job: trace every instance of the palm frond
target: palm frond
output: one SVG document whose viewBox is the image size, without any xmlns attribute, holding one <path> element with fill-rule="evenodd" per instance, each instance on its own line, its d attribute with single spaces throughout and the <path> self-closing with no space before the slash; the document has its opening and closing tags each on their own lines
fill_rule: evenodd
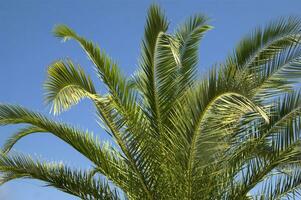
<svg viewBox="0 0 301 200">
<path fill-rule="evenodd" d="M 143 133 L 146 127 L 143 127 L 141 112 L 138 107 L 133 107 L 134 104 L 130 105 L 126 102 L 132 103 L 131 102 L 137 103 L 132 99 L 125 99 L 131 96 L 125 96 L 125 98 L 119 96 L 115 96 L 115 105 L 110 99 L 114 98 L 114 93 L 105 99 L 96 93 L 94 88 L 89 80 L 84 74 L 81 69 L 76 69 L 70 60 L 66 63 L 60 61 L 50 68 L 48 80 L 45 85 L 48 91 L 46 94 L 48 100 L 58 107 L 57 109 L 67 108 L 73 104 L 78 102 L 81 98 L 88 97 L 94 102 L 101 119 L 108 128 L 108 131 L 112 133 L 118 144 L 121 148 L 123 152 L 130 161 L 132 167 L 136 168 L 135 163 L 139 160 L 135 160 L 132 155 L 131 149 L 135 149 L 140 148 L 136 145 L 129 146 L 132 136 L 138 140 L 138 136 L 143 141 L 145 139 L 139 135 L 139 133 Z M 119 130 L 123 128 L 124 124 L 128 126 L 125 128 L 132 133 L 123 135 Z M 115 110 L 118 110 L 121 115 L 117 114 Z M 70 98 L 71 94 L 74 98 Z M 138 173 L 138 169 L 134 170 Z"/>
<path fill-rule="evenodd" d="M 275 152 L 269 155 L 269 159 L 256 158 L 247 160 L 245 167 L 243 167 L 237 176 L 241 178 L 234 190 L 233 196 L 229 198 L 237 198 L 246 196 L 248 192 L 252 190 L 256 185 L 263 181 L 280 165 L 284 163 L 290 163 L 295 162 L 296 157 L 300 157 L 300 150 L 295 148 L 301 144 L 298 142 L 292 145 L 288 148 L 282 151 Z"/>
<path fill-rule="evenodd" d="M 91 133 L 47 117 L 19 106 L 0 104 L 0 125 L 27 124 L 7 140 L 0 158 L 0 171 L 3 183 L 16 178 L 27 178 L 38 179 L 63 191 L 87 200 L 98 199 L 200 199 L 204 200 L 221 199 L 269 199 L 294 198 L 300 196 L 300 166 L 301 94 L 298 90 L 301 73 L 301 49 L 300 44 L 301 20 L 293 17 L 279 19 L 264 27 L 260 27 L 242 40 L 232 54 L 221 64 L 216 66 L 197 81 L 197 69 L 199 42 L 207 31 L 211 29 L 205 16 L 197 15 L 190 18 L 177 28 L 175 33 L 168 33 L 168 22 L 162 10 L 156 4 L 149 8 L 137 71 L 131 78 L 127 78 L 121 71 L 118 64 L 111 58 L 95 43 L 82 37 L 65 25 L 55 26 L 54 35 L 64 40 L 71 39 L 77 41 L 94 65 L 98 76 L 107 88 L 107 94 L 98 94 L 91 79 L 79 65 L 75 65 L 70 59 L 55 61 L 48 69 L 48 76 L 44 86 L 46 90 L 45 97 L 46 102 L 52 105 L 52 111 L 57 114 L 80 102 L 84 98 L 90 99 L 95 106 L 99 123 L 113 139 L 115 144 L 100 141 Z M 17 142 L 26 136 L 37 133 L 52 134 L 68 144 L 92 162 L 91 171 L 74 170 L 61 164 L 41 162 L 24 156 L 8 156 L 10 151 Z"/>
<path fill-rule="evenodd" d="M 5 146 L 6 153 L 17 141 L 30 134 L 41 132 L 48 132 L 63 140 L 64 141 L 93 162 L 97 166 L 105 169 L 109 169 L 112 163 L 117 165 L 116 160 L 121 165 L 121 155 L 115 154 L 118 157 L 113 157 L 112 151 L 117 152 L 119 151 L 113 149 L 113 147 L 107 149 L 106 146 L 101 144 L 97 138 L 87 131 L 82 131 L 74 127 L 70 126 L 66 124 L 56 122 L 49 119 L 38 113 L 33 112 L 19 106 L 7 105 L 0 105 L 0 125 L 15 124 L 30 124 L 30 126 L 20 131 L 9 139 Z"/>
<path fill-rule="evenodd" d="M 52 103 L 52 108 L 54 113 L 56 114 L 63 110 L 69 109 L 72 105 L 76 104 L 83 98 L 92 94 L 96 94 L 96 91 L 91 79 L 84 73 L 83 69 L 79 66 L 76 68 L 71 60 L 64 61 L 60 60 L 53 63 L 48 69 L 48 80 L 44 83 L 44 87 L 46 91 L 45 95 L 45 99 L 47 103 Z"/>
<path fill-rule="evenodd" d="M 233 57 L 228 59 L 235 62 L 238 68 L 254 67 L 258 67 L 263 64 L 276 55 L 284 49 L 294 44 L 299 43 L 300 38 L 301 22 L 299 18 L 293 17 L 287 18 L 281 18 L 278 20 L 273 21 L 264 27 L 258 27 L 251 35 L 247 36 L 241 40 L 236 49 Z"/>
<path fill-rule="evenodd" d="M 277 173 L 273 176 L 268 179 L 270 180 L 265 181 L 261 189 L 257 192 L 256 199 L 273 199 L 277 200 L 286 199 L 296 199 L 301 197 L 300 189 L 301 183 L 301 178 L 300 169 L 298 168 L 293 168 L 295 169 L 291 169 L 291 172 L 285 173 Z"/>
<path fill-rule="evenodd" d="M 157 127 L 155 127 L 156 132 L 158 132 L 160 126 L 161 120 L 160 122 L 159 103 L 158 88 L 156 78 L 156 71 L 158 70 L 156 67 L 156 50 L 160 33 L 164 33 L 167 30 L 168 26 L 167 20 L 159 7 L 155 5 L 150 7 L 148 12 L 146 25 L 145 29 L 144 38 L 142 42 L 142 53 L 139 65 L 140 65 L 139 84 L 142 86 L 138 87 L 142 90 L 141 92 L 143 95 L 143 99 L 147 106 L 149 107 L 147 111 L 151 114 L 149 114 L 151 119 Z"/>
<path fill-rule="evenodd" d="M 60 25 L 55 27 L 54 31 L 54 35 L 65 40 L 74 39 L 79 43 L 95 66 L 97 72 L 99 77 L 107 87 L 111 95 L 116 107 L 121 111 L 124 106 L 131 107 L 134 102 L 135 95 L 131 89 L 130 85 L 124 76 L 120 71 L 117 65 L 105 52 L 100 50 L 99 46 L 95 44 L 91 41 L 86 40 L 85 38 L 78 35 L 71 29 L 64 25 Z"/>
<path fill-rule="evenodd" d="M 120 199 L 117 189 L 112 189 L 110 185 L 104 180 L 96 179 L 91 176 L 91 172 L 87 171 L 83 171 L 73 170 L 70 168 L 65 166 L 61 163 L 50 163 L 35 161 L 31 158 L 26 156 L 20 155 L 16 155 L 12 156 L 0 155 L 0 163 L 1 179 L 0 183 L 2 184 L 11 180 L 23 178 L 36 179 L 45 182 L 47 186 L 51 186 L 56 188 L 60 190 L 78 197 L 85 200 L 114 200 Z"/>
<path fill-rule="evenodd" d="M 181 93 L 189 86 L 194 84 L 196 77 L 197 67 L 198 61 L 199 47 L 199 43 L 201 39 L 208 30 L 212 29 L 212 27 L 206 24 L 208 20 L 207 16 L 201 15 L 197 15 L 188 19 L 181 25 L 180 25 L 176 31 L 175 36 L 179 41 L 180 45 L 179 49 L 180 53 L 181 66 L 180 71 L 180 81 L 178 85 L 180 86 L 179 92 Z"/>
<path fill-rule="evenodd" d="M 290 92 L 294 90 L 294 88 L 298 82 L 300 82 L 299 78 L 301 74 L 301 64 L 300 60 L 301 56 L 301 50 L 299 46 L 294 45 L 274 56 L 274 58 L 267 62 L 262 68 L 263 70 L 259 71 L 255 78 L 258 80 L 258 81 L 254 87 L 254 99 L 260 99 L 265 100 L 278 95 L 278 96 L 286 92 Z"/>
<path fill-rule="evenodd" d="M 40 128 L 35 130 L 43 129 L 45 133 L 46 131 L 51 133 L 58 137 L 66 142 L 92 161 L 96 163 L 100 163 L 99 158 L 102 157 L 96 154 L 100 148 L 99 143 L 95 139 L 89 132 L 80 130 L 70 126 L 66 124 L 56 122 L 49 119 L 39 113 L 33 112 L 19 106 L 9 105 L 5 105 L 1 104 L 0 107 L 0 125 L 15 124 L 21 124 L 25 123 Z M 92 147 L 96 151 L 94 152 L 91 151 Z M 17 135 L 16 138 L 22 138 Z M 31 133 L 34 133 L 32 128 Z"/>
<path fill-rule="evenodd" d="M 6 140 L 5 145 L 4 143 L 2 151 L 5 153 L 8 153 L 19 140 L 24 137 L 31 134 L 35 133 L 48 132 L 44 129 L 36 126 L 28 126 L 26 127 L 21 129 L 16 133 Z"/>
<path fill-rule="evenodd" d="M 241 157 L 242 160 L 252 157 L 261 153 L 258 151 L 266 152 L 264 151 L 270 152 L 284 150 L 289 147 L 300 139 L 300 116 L 301 112 L 300 101 L 300 92 L 294 92 L 290 94 L 287 94 L 283 97 L 280 98 L 275 101 L 269 112 L 270 124 L 265 124 L 261 121 L 249 124 L 245 126 L 240 130 L 238 130 L 233 140 L 235 144 L 235 155 L 233 158 L 235 163 L 240 163 L 237 157 Z"/>
</svg>

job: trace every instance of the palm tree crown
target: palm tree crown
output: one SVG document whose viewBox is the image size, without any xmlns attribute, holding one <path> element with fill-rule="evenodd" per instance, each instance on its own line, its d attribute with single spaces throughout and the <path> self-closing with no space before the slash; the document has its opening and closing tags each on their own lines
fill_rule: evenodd
<svg viewBox="0 0 301 200">
<path fill-rule="evenodd" d="M 198 50 L 199 42 L 205 33 L 211 29 L 205 16 L 196 14 L 177 28 L 174 33 L 167 32 L 169 23 L 159 7 L 152 4 L 148 12 L 138 69 L 131 77 L 125 77 L 117 65 L 99 46 L 79 35 L 65 25 L 59 25 L 54 30 L 55 36 L 66 41 L 71 39 L 77 41 L 94 65 L 98 76 L 107 88 L 108 94 L 99 94 L 91 80 L 79 65 L 75 64 L 69 59 L 55 61 L 48 69 L 48 77 L 44 85 L 46 101 L 51 104 L 53 113 L 57 114 L 70 108 L 84 98 L 88 98 L 94 103 L 98 118 L 106 131 L 114 139 L 114 144 L 101 141 L 87 131 L 83 131 L 64 123 L 55 121 L 39 113 L 14 105 L 0 104 L 0 125 L 25 124 L 23 128 L 9 138 L 3 148 L 0 158 L 1 183 L 20 178 L 38 179 L 51 186 L 85 200 L 120 199 L 143 199 L 154 200 L 177 199 L 224 200 L 253 199 L 280 199 L 300 196 L 301 176 L 300 159 L 301 97 L 297 84 L 301 76 L 300 20 L 292 17 L 282 18 L 256 30 L 242 40 L 226 60 L 213 68 L 202 78 L 197 78 Z M 76 170 L 61 163 L 49 163 L 23 155 L 9 152 L 16 142 L 30 134 L 43 132 L 52 134 L 64 141 L 90 160 L 92 164 L 88 171 Z"/>
</svg>

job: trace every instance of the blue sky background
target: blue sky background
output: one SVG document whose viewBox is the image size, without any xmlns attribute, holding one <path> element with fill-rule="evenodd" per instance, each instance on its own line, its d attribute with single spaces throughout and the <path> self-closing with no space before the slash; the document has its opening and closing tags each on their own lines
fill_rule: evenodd
<svg viewBox="0 0 301 200">
<path fill-rule="evenodd" d="M 54 60 L 67 57 L 82 65 L 88 74 L 91 74 L 95 83 L 101 92 L 105 91 L 93 73 L 92 65 L 87 59 L 85 55 L 76 43 L 72 42 L 63 43 L 51 35 L 51 31 L 55 24 L 67 24 L 80 34 L 95 41 L 115 59 L 126 74 L 130 74 L 136 69 L 140 43 L 143 34 L 146 11 L 152 1 L 141 0 L 137 1 L 131 0 L 92 0 L 88 1 L 80 0 L 24 0 L 20 1 L 14 0 L 0 0 L 0 103 L 20 104 L 34 110 L 49 114 L 49 108 L 43 102 L 43 90 L 42 85 L 46 77 L 47 66 Z M 171 31 L 187 17 L 196 13 L 204 13 L 212 19 L 211 23 L 215 28 L 207 33 L 201 44 L 199 70 L 202 75 L 214 64 L 221 61 L 229 54 L 241 37 L 258 25 L 262 25 L 277 17 L 293 15 L 300 16 L 301 0 L 295 0 L 286 1 L 282 0 L 184 0 L 179 1 L 173 0 L 157 1 L 164 9 L 171 23 Z M 70 147 L 49 134 L 35 134 L 24 139 L 15 146 L 15 150 L 36 156 L 42 159 L 51 161 L 55 160 L 63 161 L 71 166 L 77 166 L 83 168 L 89 167 L 89 162 Z M 41 182 L 28 180 L 17 180 L 0 187 L 0 200 L 75 200 L 73 196 L 67 195 L 52 188 L 45 188 Z M 85 100 L 81 104 L 56 118 L 75 124 L 85 129 L 89 129 L 104 139 L 109 139 L 97 125 L 92 104 Z M 0 127 L 0 146 L 16 130 L 16 126 Z"/>
</svg>

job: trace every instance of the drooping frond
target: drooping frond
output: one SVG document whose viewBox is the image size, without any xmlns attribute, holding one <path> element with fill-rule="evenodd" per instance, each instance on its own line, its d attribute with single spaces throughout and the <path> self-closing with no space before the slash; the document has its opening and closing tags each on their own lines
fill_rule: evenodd
<svg viewBox="0 0 301 200">
<path fill-rule="evenodd" d="M 11 156 L 1 155 L 0 158 L 0 170 L 1 174 L 0 183 L 2 184 L 11 180 L 23 178 L 35 179 L 43 181 L 48 186 L 52 186 L 60 190 L 78 197 L 84 200 L 115 200 L 119 199 L 118 191 L 115 189 L 111 189 L 111 187 L 105 180 L 95 179 L 89 171 L 76 171 L 59 163 L 49 163 L 36 161 L 29 157 L 18 155 Z"/>
<path fill-rule="evenodd" d="M 41 114 L 33 112 L 19 106 L 9 105 L 0 105 L 0 125 L 15 124 L 24 124 L 22 123 L 33 125 L 31 126 L 37 127 L 36 132 L 41 132 L 40 129 L 45 130 L 42 132 L 48 132 L 53 134 L 59 138 L 63 140 L 73 147 L 78 151 L 95 163 L 100 163 L 101 156 L 99 156 L 99 149 L 101 149 L 98 142 L 95 139 L 90 133 L 76 129 L 65 124 L 56 122 L 49 119 L 45 117 Z M 28 132 L 34 133 L 33 129 Z M 21 132 L 20 134 L 23 136 L 26 136 Z M 21 138 L 18 134 L 16 137 Z"/>
<path fill-rule="evenodd" d="M 87 96 L 96 94 L 95 88 L 90 77 L 86 76 L 82 68 L 79 66 L 76 68 L 70 59 L 66 61 L 57 61 L 52 64 L 48 69 L 48 80 L 45 82 L 44 87 L 46 91 L 45 95 L 45 99 L 47 103 L 51 103 L 53 111 L 55 114 L 60 112 L 62 110 L 66 110 L 71 106 L 78 103 L 81 99 Z"/>
<path fill-rule="evenodd" d="M 65 40 L 74 39 L 79 43 L 95 66 L 99 76 L 103 82 L 107 87 L 111 95 L 116 107 L 120 110 L 124 109 L 124 107 L 131 107 L 134 101 L 135 97 L 132 90 L 130 92 L 130 86 L 128 82 L 121 72 L 116 63 L 103 51 L 101 51 L 99 47 L 91 41 L 86 40 L 85 38 L 78 35 L 71 29 L 64 25 L 60 25 L 55 27 L 54 31 L 54 35 Z"/>
<path fill-rule="evenodd" d="M 109 162 L 113 162 L 115 158 L 110 158 L 109 155 L 111 154 L 106 152 L 106 148 L 103 148 L 101 144 L 96 137 L 95 137 L 90 133 L 86 131 L 82 131 L 66 124 L 56 122 L 49 119 L 38 113 L 33 112 L 23 108 L 19 106 L 7 105 L 0 105 L 0 125 L 13 124 L 31 124 L 28 128 L 23 129 L 16 134 L 11 137 L 8 141 L 5 146 L 5 150 L 8 151 L 17 141 L 30 134 L 44 132 L 48 132 L 63 140 L 93 162 L 97 166 L 101 167 L 109 163 L 107 167 L 110 167 Z"/>
</svg>

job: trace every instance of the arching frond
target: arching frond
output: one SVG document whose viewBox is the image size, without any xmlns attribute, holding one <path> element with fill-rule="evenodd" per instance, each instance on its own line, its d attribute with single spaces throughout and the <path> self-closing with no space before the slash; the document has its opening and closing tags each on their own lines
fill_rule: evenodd
<svg viewBox="0 0 301 200">
<path fill-rule="evenodd" d="M 210 79 L 200 84 L 196 89 L 191 90 L 191 94 L 187 93 L 186 102 L 181 101 L 179 105 L 179 110 L 174 115 L 172 123 L 176 126 L 176 130 L 180 131 L 180 135 L 188 141 L 178 145 L 180 146 L 184 146 L 186 155 L 181 159 L 185 159 L 188 172 L 191 176 L 187 183 L 192 182 L 192 178 L 195 170 L 201 173 L 202 169 L 196 166 L 210 165 L 214 159 L 215 152 L 222 147 L 225 148 L 227 143 L 223 140 L 227 135 L 233 133 L 228 129 L 235 124 L 243 115 L 243 113 L 256 112 L 268 122 L 268 118 L 265 112 L 261 108 L 257 106 L 249 99 L 243 95 L 240 94 L 239 88 L 229 88 L 226 82 L 220 82 L 213 70 Z M 197 193 L 198 189 L 192 189 L 192 185 L 190 185 L 188 191 Z"/>
<path fill-rule="evenodd" d="M 298 72 L 298 68 L 295 63 L 296 59 L 300 56 L 300 36 L 301 24 L 300 19 L 292 17 L 287 18 L 283 18 L 274 21 L 264 27 L 259 27 L 250 35 L 241 40 L 234 52 L 234 55 L 229 56 L 226 62 L 225 73 L 236 84 L 242 85 L 246 90 L 255 91 L 256 98 L 261 101 L 274 95 L 279 95 L 279 93 L 284 92 L 290 89 L 293 80 L 287 81 L 288 76 L 293 76 L 294 72 Z M 262 98 L 258 99 L 259 95 Z M 256 94 L 260 92 L 262 94 Z M 273 81 L 268 81 L 274 79 Z"/>
<path fill-rule="evenodd" d="M 229 59 L 234 61 L 238 68 L 243 68 L 247 67 L 251 68 L 258 67 L 268 61 L 284 49 L 291 46 L 293 44 L 299 43 L 300 37 L 301 22 L 299 18 L 290 17 L 288 18 L 281 18 L 278 20 L 273 21 L 264 27 L 259 27 L 251 34 L 242 39 L 235 50 L 233 57 Z"/>
<path fill-rule="evenodd" d="M 4 145 L 3 146 L 3 151 L 4 153 L 8 153 L 19 140 L 24 137 L 31 134 L 35 133 L 48 132 L 44 129 L 36 126 L 28 126 L 25 128 L 23 128 L 18 131 L 18 132 L 13 135 L 8 139 L 6 141 Z"/>
<path fill-rule="evenodd" d="M 65 110 L 74 104 L 76 104 L 83 98 L 92 94 L 96 94 L 96 91 L 91 79 L 84 73 L 83 69 L 79 66 L 76 68 L 70 59 L 66 61 L 57 61 L 52 64 L 48 69 L 48 80 L 44 83 L 44 87 L 46 91 L 45 95 L 45 99 L 47 103 L 51 103 L 53 111 L 55 114 L 60 112 L 61 110 Z"/>
<path fill-rule="evenodd" d="M 90 133 L 83 131 L 77 129 L 66 124 L 56 122 L 49 119 L 45 117 L 41 114 L 34 112 L 28 110 L 19 106 L 9 105 L 0 105 L 0 125 L 13 124 L 21 124 L 26 123 L 43 130 L 51 133 L 63 140 L 73 147 L 78 151 L 95 163 L 102 163 L 98 160 L 104 157 L 99 154 L 100 145 Z M 29 131 L 34 134 L 33 130 Z M 37 132 L 41 132 L 37 128 Z M 20 136 L 16 136 L 17 138 L 21 138 Z"/>
<path fill-rule="evenodd" d="M 158 87 L 156 79 L 156 71 L 160 70 L 156 65 L 157 46 L 159 42 L 158 39 L 161 34 L 161 38 L 164 38 L 163 33 L 167 31 L 168 25 L 166 18 L 159 7 L 155 5 L 150 7 L 148 12 L 146 25 L 145 27 L 144 38 L 142 42 L 141 56 L 139 66 L 140 66 L 139 81 L 139 88 L 143 96 L 143 100 L 147 106 L 146 110 L 149 114 L 150 119 L 154 125 L 154 130 L 158 133 L 161 128 L 161 114 L 159 108 L 160 97 L 158 94 Z"/>
<path fill-rule="evenodd" d="M 242 168 L 238 176 L 241 177 L 240 181 L 237 185 L 233 192 L 232 196 L 230 198 L 238 199 L 241 197 L 245 197 L 249 191 L 251 191 L 256 185 L 265 180 L 273 170 L 283 163 L 290 163 L 295 161 L 295 158 L 300 156 L 300 149 L 294 148 L 300 144 L 296 143 L 289 148 L 283 151 L 276 152 L 273 154 L 269 155 L 269 159 L 255 158 L 247 161 L 246 166 Z"/>
<path fill-rule="evenodd" d="M 179 49 L 180 53 L 181 66 L 180 71 L 180 81 L 178 84 L 180 88 L 179 91 L 181 93 L 185 91 L 186 87 L 194 84 L 196 77 L 199 49 L 199 43 L 201 39 L 206 32 L 212 28 L 212 27 L 206 24 L 208 20 L 206 16 L 202 15 L 198 15 L 189 18 L 183 24 L 179 26 L 175 34 L 176 37 L 179 41 L 180 45 Z"/>
<path fill-rule="evenodd" d="M 160 116 L 162 120 L 166 119 L 166 116 L 169 112 L 172 104 L 175 100 L 175 95 L 177 92 L 177 87 L 178 83 L 177 81 L 178 71 L 181 65 L 179 47 L 179 42 L 172 37 L 172 36 L 162 32 L 160 32 L 157 39 L 156 48 L 154 57 L 155 61 L 156 61 L 154 65 L 155 75 L 156 88 L 153 88 L 157 91 L 158 99 L 158 108 L 160 111 Z M 147 79 L 143 81 L 147 84 Z"/>
<path fill-rule="evenodd" d="M 95 44 L 91 41 L 86 40 L 85 38 L 78 35 L 71 29 L 64 25 L 60 25 L 55 27 L 54 31 L 54 35 L 65 40 L 74 39 L 79 43 L 95 66 L 99 76 L 103 82 L 107 87 L 114 101 L 116 108 L 119 108 L 123 106 L 131 107 L 134 102 L 135 95 L 133 93 L 128 82 L 121 72 L 117 65 L 105 52 L 100 50 L 99 46 Z"/>
<path fill-rule="evenodd" d="M 14 179 L 26 178 L 33 179 L 37 179 L 45 182 L 47 186 L 52 186 L 67 193 L 71 194 L 85 200 L 110 200 L 119 199 L 118 191 L 110 188 L 112 187 L 104 180 L 96 179 L 91 176 L 91 172 L 80 171 L 76 171 L 63 165 L 59 163 L 49 163 L 36 161 L 29 157 L 18 155 L 11 156 L 1 155 L 0 160 L 1 184 Z"/>
<path fill-rule="evenodd" d="M 301 81 L 299 80 L 301 73 L 301 61 L 300 63 L 301 55 L 301 50 L 299 46 L 293 46 L 280 53 L 264 65 L 263 70 L 256 75 L 256 79 L 258 80 L 257 84 L 254 89 L 255 99 L 267 99 L 278 95 L 278 96 L 286 92 L 291 92 L 296 84 Z"/>
<path fill-rule="evenodd" d="M 60 123 L 50 120 L 38 113 L 33 112 L 18 106 L 6 105 L 0 105 L 0 125 L 11 124 L 17 124 L 24 123 L 32 125 L 27 128 L 23 129 L 9 139 L 5 145 L 6 152 L 13 147 L 13 146 L 17 141 L 30 134 L 44 132 L 48 132 L 52 134 L 61 139 L 74 148 L 84 156 L 93 162 L 98 168 L 102 170 L 108 178 L 112 178 L 117 184 L 119 183 L 118 179 L 113 179 L 116 177 L 116 173 L 129 173 L 128 170 L 127 165 L 117 150 L 114 150 L 114 148 L 100 143 L 97 138 L 90 133 L 86 131 L 82 131 L 73 127 Z M 112 153 L 117 152 L 114 154 Z"/>
<path fill-rule="evenodd" d="M 270 122 L 269 124 L 263 124 L 262 121 L 257 121 L 256 123 L 252 123 L 248 125 L 239 131 L 238 132 L 238 138 L 244 137 L 244 140 L 239 140 L 235 141 L 235 146 L 237 147 L 234 152 L 235 152 L 235 156 L 241 157 L 242 155 L 242 160 L 252 157 L 258 153 L 264 152 L 261 147 L 265 146 L 265 147 L 268 152 L 274 151 L 284 150 L 296 142 L 300 139 L 300 117 L 301 111 L 300 96 L 300 92 L 293 92 L 295 93 L 288 94 L 281 98 L 275 101 L 274 106 L 270 110 L 269 114 Z M 233 158 L 235 163 L 241 163 L 235 158 Z"/>
</svg>

